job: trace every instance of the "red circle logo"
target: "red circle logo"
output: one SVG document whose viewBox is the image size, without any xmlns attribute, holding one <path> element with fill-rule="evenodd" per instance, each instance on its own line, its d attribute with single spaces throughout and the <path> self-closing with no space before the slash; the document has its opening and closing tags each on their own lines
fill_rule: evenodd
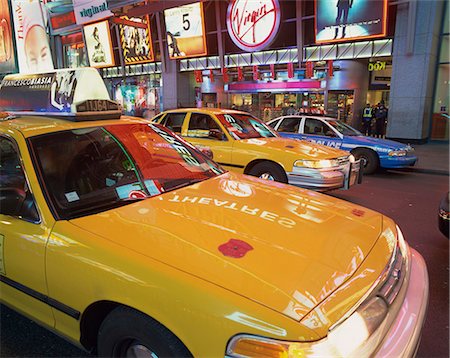
<svg viewBox="0 0 450 358">
<path fill-rule="evenodd" d="M 243 50 L 251 52 L 261 50 L 270 44 L 277 34 L 279 27 L 281 14 L 278 0 L 233 0 L 228 7 L 227 16 L 227 24 L 228 32 L 231 38 L 236 45 Z"/>
</svg>

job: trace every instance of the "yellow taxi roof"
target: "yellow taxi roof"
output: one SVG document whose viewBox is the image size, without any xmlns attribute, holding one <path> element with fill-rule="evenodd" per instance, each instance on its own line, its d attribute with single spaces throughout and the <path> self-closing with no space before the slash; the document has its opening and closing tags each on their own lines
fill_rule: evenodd
<svg viewBox="0 0 450 358">
<path fill-rule="evenodd" d="M 6 130 L 9 129 L 15 130 L 21 132 L 25 138 L 60 131 L 85 128 L 117 124 L 144 123 L 148 123 L 150 122 L 143 119 L 133 117 L 123 116 L 119 119 L 98 120 L 76 121 L 72 121 L 44 116 L 20 116 L 15 118 L 2 121 L 0 121 L 0 127 Z"/>
<path fill-rule="evenodd" d="M 163 112 L 165 113 L 169 113 L 186 112 L 194 112 L 201 113 L 216 114 L 214 115 L 221 114 L 232 114 L 230 113 L 239 114 L 244 114 L 248 115 L 248 113 L 242 111 L 229 109 L 215 108 L 180 108 L 178 109 L 167 110 Z"/>
</svg>

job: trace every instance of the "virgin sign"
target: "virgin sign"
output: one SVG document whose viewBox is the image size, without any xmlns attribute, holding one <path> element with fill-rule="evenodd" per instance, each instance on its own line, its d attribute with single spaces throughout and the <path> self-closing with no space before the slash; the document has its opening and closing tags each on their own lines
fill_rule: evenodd
<svg viewBox="0 0 450 358">
<path fill-rule="evenodd" d="M 229 35 L 235 44 L 241 49 L 249 52 L 261 50 L 270 44 L 277 34 L 279 27 L 281 14 L 278 0 L 233 0 L 228 7 L 227 16 L 227 26 Z"/>
</svg>

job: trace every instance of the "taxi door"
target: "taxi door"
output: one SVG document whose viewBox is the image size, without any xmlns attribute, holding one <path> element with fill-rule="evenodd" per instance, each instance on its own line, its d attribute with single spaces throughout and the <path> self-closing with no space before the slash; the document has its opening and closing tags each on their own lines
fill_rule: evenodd
<svg viewBox="0 0 450 358">
<path fill-rule="evenodd" d="M 50 327 L 54 327 L 54 320 L 49 298 L 47 294 L 46 271 L 45 273 L 46 246 L 54 220 L 47 217 L 37 207 L 34 193 L 29 182 L 37 183 L 23 137 L 18 139 L 19 145 L 12 137 L 0 135 L 0 272 L 1 284 L 0 295 L 1 301 L 12 307 Z M 19 152 L 19 146 L 26 149 Z"/>
<path fill-rule="evenodd" d="M 214 117 L 208 114 L 192 112 L 193 113 L 188 113 L 183 126 L 182 135 L 186 140 L 195 145 L 200 147 L 202 146 L 209 147 L 213 153 L 213 160 L 221 165 L 229 168 L 233 167 L 232 162 L 232 143 L 227 136 L 223 127 Z"/>
<path fill-rule="evenodd" d="M 336 133 L 334 129 L 325 122 L 319 119 L 306 117 L 303 124 L 303 129 L 301 138 L 315 143 L 339 149 L 342 145 L 343 139 Z"/>
</svg>

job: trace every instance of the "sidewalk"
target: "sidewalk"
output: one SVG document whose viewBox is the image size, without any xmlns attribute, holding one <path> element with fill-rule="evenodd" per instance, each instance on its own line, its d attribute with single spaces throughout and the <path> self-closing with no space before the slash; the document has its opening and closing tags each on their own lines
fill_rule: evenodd
<svg viewBox="0 0 450 358">
<path fill-rule="evenodd" d="M 414 167 L 407 168 L 409 170 L 415 172 L 421 172 L 430 174 L 445 175 L 449 175 L 449 142 L 430 142 L 430 143 L 419 145 L 420 144 L 413 145 L 415 151 L 415 155 L 419 158 Z"/>
</svg>

